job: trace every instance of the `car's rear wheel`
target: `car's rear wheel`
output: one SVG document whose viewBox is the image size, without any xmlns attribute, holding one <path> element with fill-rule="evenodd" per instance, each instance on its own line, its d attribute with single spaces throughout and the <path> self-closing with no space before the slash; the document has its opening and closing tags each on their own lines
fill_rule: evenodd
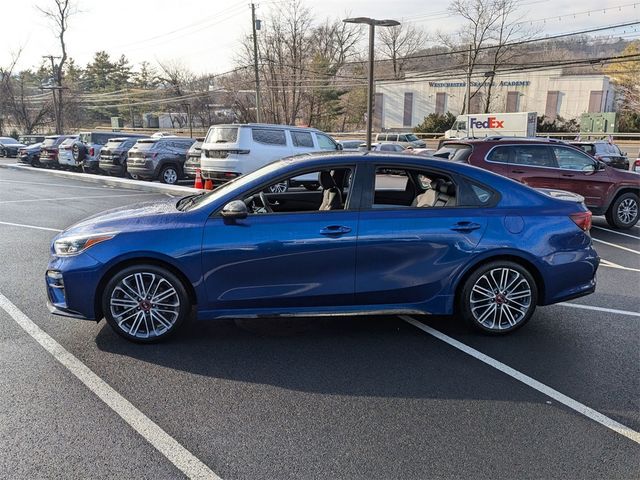
<svg viewBox="0 0 640 480">
<path fill-rule="evenodd" d="M 477 330 L 492 334 L 503 334 L 511 332 L 521 327 L 530 319 L 534 312 L 537 304 L 537 288 L 535 280 L 529 271 L 517 263 L 505 260 L 491 262 L 482 266 L 476 270 L 466 279 L 459 296 L 459 309 L 467 323 Z"/>
<path fill-rule="evenodd" d="M 620 229 L 627 229 L 633 227 L 638 222 L 639 216 L 639 202 L 638 197 L 635 193 L 628 192 L 616 198 L 609 208 L 605 215 L 605 217 L 610 226 Z"/>
<path fill-rule="evenodd" d="M 106 285 L 102 298 L 102 308 L 107 321 L 117 334 L 131 341 L 141 343 L 151 343 L 167 339 L 183 324 L 190 311 L 190 301 L 185 287 L 179 278 L 167 269 L 153 265 L 138 265 L 128 267 L 114 275 Z"/>
<path fill-rule="evenodd" d="M 163 168 L 160 173 L 159 178 L 161 182 L 167 184 L 174 185 L 178 182 L 179 176 L 178 171 L 176 167 L 172 165 L 168 165 Z"/>
<path fill-rule="evenodd" d="M 0 157 L 7 157 L 7 152 L 5 148 L 4 147 L 0 147 Z"/>
</svg>

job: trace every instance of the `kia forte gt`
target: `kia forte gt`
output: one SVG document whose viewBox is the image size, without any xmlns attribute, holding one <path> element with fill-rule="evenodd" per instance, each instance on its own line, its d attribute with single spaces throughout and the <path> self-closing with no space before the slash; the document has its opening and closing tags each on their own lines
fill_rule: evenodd
<svg viewBox="0 0 640 480">
<path fill-rule="evenodd" d="M 152 342 L 170 337 L 190 318 L 201 320 L 249 317 L 372 314 L 456 314 L 474 328 L 492 334 L 503 334 L 520 328 L 532 317 L 537 305 L 547 305 L 593 293 L 599 260 L 589 237 L 591 214 L 576 196 L 538 191 L 493 173 L 468 165 L 408 155 L 329 153 L 284 159 L 238 178 L 213 191 L 176 199 L 110 210 L 73 225 L 53 240 L 46 279 L 50 310 L 56 314 L 99 321 L 103 317 L 118 334 L 135 342 Z M 302 176 L 316 175 L 321 188 L 315 191 L 296 186 L 280 193 L 271 193 L 270 186 Z"/>
</svg>

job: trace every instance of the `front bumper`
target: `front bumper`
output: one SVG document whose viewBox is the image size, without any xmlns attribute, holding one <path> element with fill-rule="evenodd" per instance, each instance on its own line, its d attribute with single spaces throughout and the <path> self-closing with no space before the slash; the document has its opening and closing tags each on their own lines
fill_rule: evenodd
<svg viewBox="0 0 640 480">
<path fill-rule="evenodd" d="M 65 257 L 52 256 L 45 274 L 45 284 L 47 289 L 48 305 L 49 309 L 53 314 L 76 318 L 91 320 L 97 319 L 99 311 L 99 306 L 96 299 L 96 295 L 100 279 L 102 275 L 103 264 L 99 262 L 85 252 L 75 256 Z"/>
</svg>

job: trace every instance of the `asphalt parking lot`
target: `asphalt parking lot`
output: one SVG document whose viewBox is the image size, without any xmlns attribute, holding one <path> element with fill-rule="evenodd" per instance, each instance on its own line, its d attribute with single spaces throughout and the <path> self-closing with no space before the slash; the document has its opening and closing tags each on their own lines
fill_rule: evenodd
<svg viewBox="0 0 640 480">
<path fill-rule="evenodd" d="M 106 209 L 167 196 L 52 176 L 44 171 L 25 169 L 0 169 L 0 478 L 183 478 L 186 472 L 206 478 L 397 478 L 407 479 L 442 478 L 639 478 L 640 470 L 640 226 L 624 232 L 612 231 L 601 217 L 594 218 L 593 242 L 602 259 L 596 294 L 565 304 L 539 308 L 529 324 L 512 335 L 497 338 L 471 333 L 454 318 L 359 317 L 194 322 L 168 343 L 142 346 L 125 342 L 105 324 L 55 317 L 47 311 L 44 278 L 52 236 L 74 222 Z M 114 397 L 105 385 L 127 400 L 123 408 L 113 408 Z M 92 371 L 98 381 L 82 383 Z M 126 416 L 135 410 L 142 416 Z"/>
</svg>

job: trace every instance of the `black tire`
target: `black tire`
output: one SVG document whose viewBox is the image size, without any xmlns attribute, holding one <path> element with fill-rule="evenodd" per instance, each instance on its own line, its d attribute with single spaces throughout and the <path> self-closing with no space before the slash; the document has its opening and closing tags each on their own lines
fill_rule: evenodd
<svg viewBox="0 0 640 480">
<path fill-rule="evenodd" d="M 528 270 L 519 264 L 505 260 L 497 260 L 482 265 L 471 273 L 460 288 L 458 298 L 458 310 L 467 324 L 474 329 L 488 334 L 497 335 L 507 334 L 520 328 L 527 323 L 535 311 L 538 298 L 537 286 L 534 278 Z M 504 287 L 504 291 L 498 291 L 500 286 Z M 506 270 L 506 277 L 501 277 Z"/>
<path fill-rule="evenodd" d="M 33 156 L 29 163 L 33 167 L 40 167 L 40 163 L 38 158 L 34 157 Z"/>
<path fill-rule="evenodd" d="M 7 157 L 7 152 L 5 148 L 4 147 L 0 147 L 0 157 Z"/>
<path fill-rule="evenodd" d="M 177 184 L 180 177 L 180 171 L 174 164 L 170 164 L 163 167 L 160 172 L 158 178 L 161 182 L 166 184 L 173 185 Z"/>
<path fill-rule="evenodd" d="M 179 278 L 167 269 L 155 265 L 141 264 L 127 267 L 117 273 L 108 281 L 102 294 L 102 309 L 105 319 L 117 334 L 130 341 L 137 343 L 153 343 L 167 340 L 184 324 L 189 315 L 191 307 L 188 294 L 185 287 Z M 177 306 L 172 306 L 173 313 L 169 314 L 168 310 L 158 310 L 158 306 L 151 303 L 154 297 L 148 295 L 142 300 L 135 294 L 135 290 L 126 291 L 122 288 L 132 284 L 130 278 L 136 279 L 137 274 L 145 281 L 158 281 L 159 286 L 155 287 L 154 293 L 158 299 L 168 294 L 162 301 L 174 303 L 178 302 Z M 170 326 L 166 327 L 158 319 L 158 312 Z M 129 307 L 136 302 L 140 302 L 138 307 Z M 154 284 L 150 283 L 149 290 L 154 289 Z M 161 327 L 159 331 L 155 328 L 155 324 Z M 175 295 L 171 293 L 169 288 L 173 288 Z M 112 298 L 116 305 L 111 305 Z"/>
<path fill-rule="evenodd" d="M 79 144 L 77 143 L 73 145 L 72 150 L 72 156 L 74 160 L 77 163 L 82 161 L 85 159 L 87 151 L 86 152 L 86 148 L 83 144 Z"/>
<path fill-rule="evenodd" d="M 614 200 L 607 211 L 605 217 L 609 225 L 618 229 L 628 229 L 634 226 L 638 222 L 639 216 L 639 203 L 638 196 L 630 191 L 621 195 Z"/>
</svg>

